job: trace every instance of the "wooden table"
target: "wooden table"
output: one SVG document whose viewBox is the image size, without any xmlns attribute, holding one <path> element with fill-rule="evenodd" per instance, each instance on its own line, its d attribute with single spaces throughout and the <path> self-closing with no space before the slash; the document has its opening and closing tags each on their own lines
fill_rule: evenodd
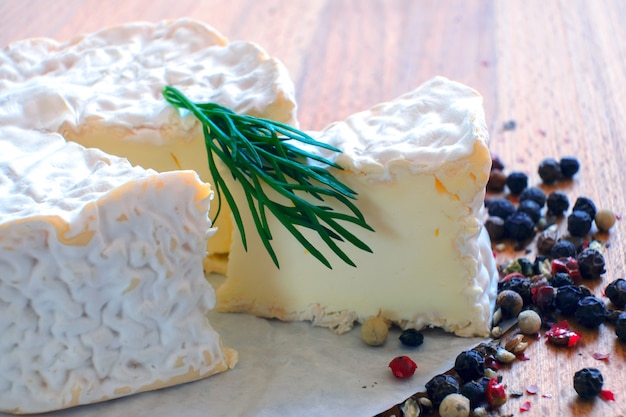
<svg viewBox="0 0 626 417">
<path fill-rule="evenodd" d="M 565 189 L 572 199 L 582 194 L 593 199 L 598 206 L 624 212 L 626 205 L 626 183 L 623 179 L 626 166 L 626 4 L 623 0 L 584 1 L 566 0 L 497 1 L 493 0 L 438 1 L 395 0 L 391 1 L 339 0 L 202 0 L 152 1 L 124 0 L 4 0 L 0 2 L 0 47 L 26 37 L 45 36 L 63 40 L 111 25 L 138 20 L 156 20 L 186 16 L 206 21 L 231 39 L 254 40 L 286 64 L 296 85 L 300 122 L 304 129 L 320 129 L 333 121 L 410 90 L 437 74 L 468 84 L 481 92 L 492 139 L 491 148 L 507 165 L 507 169 L 528 172 L 531 184 L 539 184 L 537 165 L 545 157 L 578 156 L 583 169 Z M 519 405 L 530 400 L 531 410 L 521 415 L 534 416 L 617 416 L 626 414 L 626 347 L 618 342 L 610 326 L 603 326 L 599 332 L 584 332 L 583 343 L 573 349 L 552 348 L 536 340 L 526 353 L 531 360 L 517 363 L 501 373 L 510 390 L 524 391 L 526 385 L 537 384 L 540 393 L 511 399 L 501 408 L 502 414 L 520 415 Z M 578 400 L 571 383 L 574 371 L 586 366 L 600 367 L 605 377 L 605 387 L 615 392 L 616 402 Z M 599 296 L 608 281 L 626 276 L 626 226 L 622 220 L 610 233 L 604 282 L 589 283 Z M 607 362 L 593 359 L 593 352 L 612 354 Z M 503 130 L 503 123 L 515 120 L 515 130 Z M 392 404 L 381 404 L 381 410 Z"/>
</svg>

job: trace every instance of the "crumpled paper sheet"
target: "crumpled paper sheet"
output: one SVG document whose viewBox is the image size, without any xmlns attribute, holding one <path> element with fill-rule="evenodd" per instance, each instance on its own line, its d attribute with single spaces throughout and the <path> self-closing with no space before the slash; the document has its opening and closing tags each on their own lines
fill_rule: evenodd
<svg viewBox="0 0 626 417">
<path fill-rule="evenodd" d="M 236 349 L 239 354 L 239 361 L 234 369 L 199 381 L 104 402 L 40 415 L 48 417 L 228 417 L 325 416 L 356 416 L 371 417 L 386 410 L 417 392 L 424 391 L 424 385 L 430 378 L 451 368 L 457 355 L 488 339 L 474 338 L 461 338 L 436 329 L 426 329 L 423 345 L 415 348 L 403 346 L 398 339 L 400 330 L 392 328 L 385 344 L 380 347 L 370 347 L 361 342 L 359 326 L 344 335 L 336 335 L 325 328 L 314 327 L 307 323 L 287 323 L 240 314 L 211 312 L 208 320 L 221 335 L 224 345 Z M 388 367 L 390 360 L 399 355 L 408 355 L 417 363 L 418 368 L 413 378 L 396 379 Z M 216 287 L 223 281 L 213 276 L 210 281 Z M 10 416 L 0 412 L 0 417 Z"/>
</svg>

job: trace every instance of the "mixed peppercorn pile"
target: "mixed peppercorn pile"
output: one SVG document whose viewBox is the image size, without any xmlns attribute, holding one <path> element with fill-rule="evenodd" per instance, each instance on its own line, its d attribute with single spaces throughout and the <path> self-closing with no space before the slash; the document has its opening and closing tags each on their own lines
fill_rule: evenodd
<svg viewBox="0 0 626 417">
<path fill-rule="evenodd" d="M 426 392 L 417 394 L 397 406 L 393 413 L 381 415 L 412 416 L 439 415 L 443 417 L 460 417 L 497 415 L 499 407 L 507 401 L 506 385 L 497 372 L 502 365 L 524 358 L 524 351 L 528 344 L 524 336 L 539 337 L 542 331 L 548 342 L 556 346 L 572 347 L 580 341 L 581 335 L 569 328 L 570 321 L 590 330 L 605 324 L 613 326 L 618 340 L 626 344 L 626 279 L 614 279 L 606 285 L 602 284 L 602 276 L 606 273 L 604 253 L 607 245 L 594 236 L 608 232 L 619 218 L 611 210 L 601 209 L 588 197 L 580 196 L 571 204 L 567 194 L 557 189 L 546 194 L 542 186 L 529 186 L 527 174 L 514 171 L 507 175 L 501 161 L 494 157 L 485 204 L 488 215 L 485 225 L 496 251 L 505 250 L 512 243 L 516 251 L 524 250 L 535 255 L 534 259 L 519 257 L 501 264 L 493 332 L 494 340 L 457 355 L 453 369 L 430 379 L 425 386 Z M 614 398 L 612 392 L 604 389 L 604 377 L 596 367 L 585 367 L 572 375 L 572 386 L 581 399 L 600 397 L 609 401 Z M 543 185 L 551 186 L 569 180 L 579 172 L 580 164 L 576 158 L 566 157 L 559 159 L 547 158 L 539 164 L 538 173 Z M 409 357 L 399 357 L 389 364 L 395 376 L 405 378 L 411 376 L 417 367 Z M 416 347 L 424 341 L 420 331 L 406 330 L 400 337 L 402 342 Z M 511 318 L 516 324 L 505 340 L 499 338 L 505 333 L 498 324 Z M 602 296 L 596 296 L 590 287 L 602 285 Z M 519 411 L 528 411 L 531 403 L 523 402 Z M 401 372 L 395 368 L 412 370 Z M 527 249 L 533 244 L 537 246 L 531 250 Z"/>
</svg>

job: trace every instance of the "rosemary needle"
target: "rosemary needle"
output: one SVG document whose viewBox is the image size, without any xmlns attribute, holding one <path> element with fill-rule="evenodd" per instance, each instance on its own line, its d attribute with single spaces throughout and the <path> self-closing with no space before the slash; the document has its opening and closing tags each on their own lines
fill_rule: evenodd
<svg viewBox="0 0 626 417">
<path fill-rule="evenodd" d="M 251 215 L 263 244 L 275 265 L 279 267 L 277 256 L 271 244 L 272 237 L 267 216 L 269 212 L 314 256 L 328 268 L 333 268 L 325 256 L 302 233 L 301 228 L 314 230 L 321 239 L 338 257 L 351 266 L 356 266 L 337 243 L 347 241 L 360 249 L 371 253 L 370 248 L 341 224 L 350 223 L 372 231 L 354 202 L 356 193 L 334 177 L 330 171 L 320 166 L 315 166 L 305 163 L 308 158 L 337 169 L 343 169 L 334 162 L 294 144 L 298 142 L 323 148 L 335 152 L 341 151 L 328 144 L 317 141 L 308 135 L 288 125 L 276 121 L 238 114 L 227 108 L 214 103 L 194 103 L 176 88 L 167 85 L 163 91 L 164 99 L 177 108 L 189 110 L 201 122 L 207 151 L 209 168 L 212 176 L 218 199 L 218 209 L 214 221 L 219 217 L 222 193 L 230 207 L 241 236 L 243 246 L 247 251 L 247 240 L 240 212 L 232 194 L 218 170 L 215 157 L 219 159 L 242 187 Z M 336 211 L 323 203 L 328 199 L 333 199 L 342 205 L 345 211 Z M 270 197 L 269 193 L 278 196 L 282 203 Z M 312 204 L 311 200 L 319 201 L 320 205 Z M 305 198 L 306 194 L 313 198 Z"/>
</svg>

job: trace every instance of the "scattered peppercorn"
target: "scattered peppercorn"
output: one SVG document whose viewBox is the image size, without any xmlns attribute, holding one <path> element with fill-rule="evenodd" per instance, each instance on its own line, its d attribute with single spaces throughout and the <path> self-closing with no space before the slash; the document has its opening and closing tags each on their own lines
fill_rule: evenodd
<svg viewBox="0 0 626 417">
<path fill-rule="evenodd" d="M 499 217 L 505 220 L 511 215 L 516 212 L 516 207 L 512 202 L 507 199 L 503 198 L 496 198 L 485 201 L 488 213 L 491 216 Z"/>
<path fill-rule="evenodd" d="M 541 309 L 547 310 L 552 308 L 555 296 L 555 290 L 552 286 L 548 285 L 535 286 L 537 287 L 532 288 L 533 292 L 533 304 Z"/>
<path fill-rule="evenodd" d="M 486 385 L 482 383 L 477 380 L 473 380 L 466 383 L 462 386 L 459 393 L 469 399 L 471 408 L 474 408 L 484 401 L 485 397 Z"/>
<path fill-rule="evenodd" d="M 549 194 L 546 201 L 548 213 L 558 217 L 568 210 L 570 204 L 568 196 L 564 192 L 556 190 Z"/>
<path fill-rule="evenodd" d="M 578 305 L 575 312 L 575 319 L 582 325 L 589 328 L 597 328 L 606 320 L 607 314 L 606 306 L 602 300 L 594 296 L 585 296 L 578 301 Z"/>
<path fill-rule="evenodd" d="M 457 380 L 453 376 L 445 374 L 440 374 L 435 376 L 425 384 L 428 397 L 436 408 L 438 407 L 443 399 L 449 394 L 458 393 L 460 388 Z"/>
<path fill-rule="evenodd" d="M 612 228 L 616 221 L 616 215 L 611 210 L 605 209 L 600 209 L 596 214 L 594 219 L 597 227 L 600 231 L 604 232 L 608 232 Z"/>
<path fill-rule="evenodd" d="M 624 308 L 626 305 L 626 280 L 622 278 L 618 278 L 607 285 L 604 292 L 614 306 L 620 308 Z"/>
<path fill-rule="evenodd" d="M 626 342 L 626 313 L 620 313 L 615 322 L 615 331 L 616 335 L 621 342 Z"/>
<path fill-rule="evenodd" d="M 582 290 L 578 286 L 572 285 L 565 285 L 557 288 L 555 298 L 555 305 L 563 314 L 568 315 L 574 314 L 578 306 L 578 302 L 584 297 Z"/>
<path fill-rule="evenodd" d="M 572 211 L 580 210 L 585 212 L 589 215 L 591 219 L 595 218 L 597 211 L 595 203 L 589 198 L 581 196 L 577 198 L 572 209 Z"/>
<path fill-rule="evenodd" d="M 417 369 L 417 365 L 410 357 L 406 356 L 398 356 L 389 363 L 389 367 L 394 375 L 398 378 L 407 378 L 413 375 Z"/>
<path fill-rule="evenodd" d="M 485 227 L 490 237 L 491 241 L 496 241 L 501 239 L 504 235 L 504 221 L 502 218 L 495 216 L 489 216 L 485 222 Z"/>
<path fill-rule="evenodd" d="M 403 345 L 415 347 L 423 344 L 424 338 L 423 333 L 415 329 L 406 329 L 401 332 L 399 339 Z"/>
<path fill-rule="evenodd" d="M 504 122 L 503 127 L 504 130 L 515 130 L 516 128 L 516 124 L 515 120 L 511 120 Z"/>
<path fill-rule="evenodd" d="M 599 369 L 590 367 L 579 370 L 575 374 L 573 380 L 574 389 L 581 398 L 586 399 L 590 399 L 595 397 L 600 394 L 604 383 L 603 377 Z"/>
<path fill-rule="evenodd" d="M 576 257 L 579 267 L 579 271 L 582 278 L 589 279 L 596 279 L 606 272 L 605 267 L 605 260 L 603 255 L 597 250 L 590 248 L 586 248 L 577 255 Z"/>
<path fill-rule="evenodd" d="M 485 367 L 485 358 L 481 353 L 475 350 L 462 351 L 456 358 L 454 368 L 461 379 L 465 382 L 477 379 L 484 375 Z"/>
<path fill-rule="evenodd" d="M 546 194 L 541 188 L 532 186 L 534 187 L 529 187 L 525 189 L 520 193 L 519 197 L 519 201 L 522 202 L 527 200 L 531 200 L 536 202 L 541 209 L 545 205 L 546 201 Z"/>
<path fill-rule="evenodd" d="M 497 169 L 491 169 L 490 173 L 486 188 L 490 191 L 495 192 L 500 192 L 504 191 L 506 183 L 507 176 L 501 170 Z"/>
<path fill-rule="evenodd" d="M 522 277 L 514 277 L 500 283 L 499 284 L 499 291 L 502 292 L 506 290 L 514 291 L 521 296 L 522 300 L 522 305 L 529 304 L 532 300 L 532 295 L 530 281 L 529 279 Z"/>
<path fill-rule="evenodd" d="M 547 337 L 551 344 L 558 346 L 564 346 L 571 347 L 576 345 L 581 338 L 581 335 L 569 329 L 568 321 L 564 320 L 553 324 L 550 329 L 546 331 L 545 336 Z"/>
<path fill-rule="evenodd" d="M 541 217 L 541 207 L 537 202 L 533 200 L 529 199 L 522 201 L 518 204 L 517 211 L 526 213 L 533 221 L 536 224 Z"/>
<path fill-rule="evenodd" d="M 580 166 L 579 161 L 574 157 L 562 157 L 559 162 L 561 173 L 563 178 L 568 179 L 572 178 L 578 171 Z"/>
<path fill-rule="evenodd" d="M 561 287 L 567 285 L 574 285 L 574 282 L 568 274 L 563 272 L 557 272 L 556 274 L 552 275 L 550 279 L 549 280 L 550 285 L 551 285 L 556 288 Z"/>
<path fill-rule="evenodd" d="M 537 249 L 538 253 L 545 255 L 550 255 L 553 248 L 557 241 L 557 237 L 555 232 L 549 229 L 541 232 L 537 239 Z"/>
<path fill-rule="evenodd" d="M 524 257 L 520 257 L 512 261 L 504 270 L 505 273 L 508 274 L 515 272 L 517 272 L 527 277 L 534 275 L 534 264 L 528 259 Z"/>
<path fill-rule="evenodd" d="M 371 317 L 364 321 L 361 327 L 361 337 L 363 341 L 367 344 L 371 346 L 378 346 L 382 345 L 386 341 L 388 334 L 388 324 L 383 318 L 379 316 L 374 316 L 376 317 Z"/>
<path fill-rule="evenodd" d="M 523 307 L 523 300 L 520 294 L 512 290 L 503 290 L 498 293 L 496 300 L 496 306 L 501 309 L 504 317 L 517 317 L 521 311 Z"/>
<path fill-rule="evenodd" d="M 493 378 L 489 380 L 486 390 L 486 395 L 489 405 L 493 408 L 498 408 L 506 402 L 507 398 L 504 384 L 497 378 Z"/>
<path fill-rule="evenodd" d="M 558 161 L 553 158 L 546 158 L 540 162 L 538 169 L 538 173 L 540 177 L 545 184 L 551 184 L 562 178 L 561 167 Z"/>
<path fill-rule="evenodd" d="M 538 333 L 541 328 L 542 324 L 542 320 L 538 313 L 532 310 L 525 310 L 520 312 L 517 319 L 518 327 L 522 333 L 528 335 L 532 335 Z"/>
<path fill-rule="evenodd" d="M 468 417 L 471 411 L 470 404 L 470 400 L 466 397 L 458 393 L 454 393 L 447 396 L 443 399 L 439 407 L 439 417 Z"/>
<path fill-rule="evenodd" d="M 512 195 L 519 195 L 528 185 L 528 176 L 522 172 L 516 171 L 511 173 L 507 176 L 506 183 L 507 186 Z"/>
<path fill-rule="evenodd" d="M 516 212 L 505 219 L 504 224 L 505 236 L 519 242 L 525 241 L 534 235 L 534 227 L 535 223 L 528 214 L 521 212 Z"/>
<path fill-rule="evenodd" d="M 556 242 L 552 248 L 550 254 L 551 258 L 559 258 L 576 257 L 576 248 L 573 243 L 567 240 L 562 239 Z"/>
<path fill-rule="evenodd" d="M 570 234 L 574 236 L 581 237 L 587 235 L 591 228 L 592 224 L 592 218 L 587 212 L 580 210 L 575 210 L 567 217 L 567 228 Z"/>
<path fill-rule="evenodd" d="M 501 159 L 497 156 L 492 155 L 492 161 L 491 170 L 501 170 L 501 171 L 505 169 L 505 166 Z"/>
</svg>

